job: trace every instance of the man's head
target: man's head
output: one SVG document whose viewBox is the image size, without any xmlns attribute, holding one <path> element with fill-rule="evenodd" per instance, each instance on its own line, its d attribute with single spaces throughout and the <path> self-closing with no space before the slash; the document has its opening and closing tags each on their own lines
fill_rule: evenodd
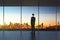
<svg viewBox="0 0 60 40">
<path fill-rule="evenodd" d="M 34 18 L 34 13 L 32 15 Z"/>
</svg>

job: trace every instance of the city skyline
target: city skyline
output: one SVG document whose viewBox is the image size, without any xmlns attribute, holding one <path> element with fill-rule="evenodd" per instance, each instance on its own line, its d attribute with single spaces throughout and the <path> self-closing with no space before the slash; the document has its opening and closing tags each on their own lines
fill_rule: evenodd
<svg viewBox="0 0 60 40">
<path fill-rule="evenodd" d="M 55 6 L 53 7 L 48 7 L 44 6 L 46 7 L 40 6 L 39 9 L 39 25 L 42 23 L 44 23 L 45 26 L 49 26 L 49 24 L 54 25 L 56 25 L 56 7 Z M 21 21 L 21 7 L 19 6 L 5 6 L 4 9 L 4 15 L 5 13 L 4 18 L 6 24 L 9 24 L 9 22 L 16 23 L 21 23 L 20 19 Z M 38 6 L 22 6 L 22 24 L 27 23 L 30 25 L 30 18 L 31 20 L 32 13 L 34 13 L 36 18 L 36 24 L 34 25 L 38 25 Z M 3 24 L 3 7 L 1 5 L 0 10 L 0 24 Z M 60 20 L 59 22 L 60 18 L 58 17 L 60 17 L 59 14 L 60 16 L 60 12 L 58 11 L 60 11 L 60 7 L 57 7 L 57 20 L 60 24 Z"/>
</svg>

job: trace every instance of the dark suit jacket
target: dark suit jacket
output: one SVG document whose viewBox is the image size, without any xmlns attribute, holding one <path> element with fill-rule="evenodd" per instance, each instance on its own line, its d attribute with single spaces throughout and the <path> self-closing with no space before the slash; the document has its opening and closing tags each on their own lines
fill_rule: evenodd
<svg viewBox="0 0 60 40">
<path fill-rule="evenodd" d="M 31 27 L 33 25 L 34 27 L 35 23 L 35 17 L 31 17 Z"/>
</svg>

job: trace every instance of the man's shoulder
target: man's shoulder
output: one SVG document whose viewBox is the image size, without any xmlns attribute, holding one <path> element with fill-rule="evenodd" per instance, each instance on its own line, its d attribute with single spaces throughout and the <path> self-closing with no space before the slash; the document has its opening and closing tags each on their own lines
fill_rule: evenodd
<svg viewBox="0 0 60 40">
<path fill-rule="evenodd" d="M 34 18 L 36 17 L 32 17 L 30 18 Z"/>
<path fill-rule="evenodd" d="M 31 17 L 31 19 L 35 19 L 35 17 Z"/>
</svg>

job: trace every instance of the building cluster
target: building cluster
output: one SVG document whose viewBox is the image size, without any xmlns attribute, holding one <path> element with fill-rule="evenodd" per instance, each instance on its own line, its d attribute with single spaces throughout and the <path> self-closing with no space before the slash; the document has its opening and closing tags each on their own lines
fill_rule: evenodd
<svg viewBox="0 0 60 40">
<path fill-rule="evenodd" d="M 31 25 L 30 25 L 27 23 L 22 24 L 18 23 L 11 23 L 10 21 L 9 25 L 5 24 L 7 25 L 0 25 L 0 29 L 31 29 Z M 60 25 L 59 25 L 55 26 L 57 25 L 49 26 L 44 28 L 43 22 L 41 25 L 39 25 L 35 26 L 35 29 L 60 29 Z"/>
</svg>

